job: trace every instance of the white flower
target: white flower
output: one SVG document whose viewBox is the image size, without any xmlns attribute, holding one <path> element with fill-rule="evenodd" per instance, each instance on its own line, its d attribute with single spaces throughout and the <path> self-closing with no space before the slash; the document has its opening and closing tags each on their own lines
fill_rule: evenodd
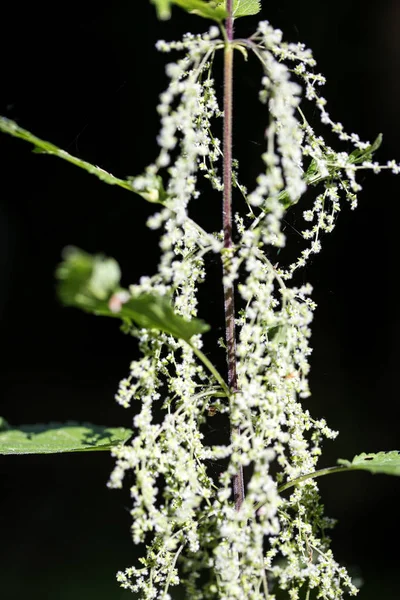
<svg viewBox="0 0 400 600">
<path fill-rule="evenodd" d="M 344 568 L 335 561 L 324 532 L 333 523 L 323 515 L 316 482 L 309 480 L 293 488 L 291 495 L 280 492 L 281 486 L 316 469 L 324 437 L 332 439 L 337 435 L 323 419 L 313 419 L 301 402 L 311 394 L 308 383 L 311 327 L 315 307 L 310 284 L 295 286 L 292 281 L 295 271 L 321 250 L 324 233 L 332 232 L 344 198 L 354 209 L 360 187 L 357 178 L 359 168 L 379 172 L 383 167 L 372 160 L 368 144 L 333 121 L 326 109 L 326 100 L 315 91 L 326 81 L 323 76 L 314 72 L 315 61 L 305 45 L 284 43 L 282 33 L 264 20 L 250 40 L 239 42 L 254 52 L 263 67 L 260 100 L 266 105 L 269 122 L 265 134 L 264 168 L 250 195 L 239 179 L 238 161 L 233 162 L 232 182 L 245 199 L 245 213 L 235 213 L 235 243 L 227 253 L 221 232 L 207 233 L 189 217 L 192 202 L 201 202 L 204 191 L 198 180 L 202 177 L 218 192 L 224 189 L 219 170 L 222 154 L 220 141 L 213 132 L 215 119 L 222 117 L 211 72 L 215 52 L 223 46 L 216 25 L 203 35 L 186 34 L 182 41 L 156 44 L 162 52 L 180 51 L 184 55 L 167 65 L 168 87 L 160 96 L 159 155 L 142 176 L 132 178 L 132 188 L 151 202 L 162 202 L 162 209 L 148 218 L 148 227 L 161 230 L 160 243 L 161 256 L 156 275 L 146 276 L 130 288 L 130 293 L 155 293 L 170 297 L 175 313 L 188 320 L 198 316 L 198 288 L 205 279 L 206 254 L 212 251 L 230 264 L 223 283 L 237 287 L 242 310 L 234 316 L 237 329 L 236 359 L 238 390 L 228 396 L 223 385 L 198 359 L 203 343 L 201 335 L 194 336 L 189 344 L 164 333 L 132 327 L 131 332 L 138 340 L 141 357 L 131 363 L 129 376 L 121 381 L 116 399 L 122 406 L 134 408 L 132 443 L 112 450 L 117 462 L 108 485 L 118 489 L 129 471 L 133 542 L 147 545 L 139 567 L 130 567 L 116 576 L 120 584 L 146 600 L 169 599 L 169 586 L 182 584 L 192 600 L 263 600 L 273 585 L 285 591 L 288 598 L 296 600 L 309 589 L 322 598 L 340 600 L 357 592 Z M 300 235 L 307 241 L 291 264 L 275 264 L 276 249 L 286 244 L 282 225 L 288 207 L 302 200 L 308 190 L 302 213 L 308 227 Z M 306 121 L 307 101 L 317 108 L 322 123 L 357 153 L 333 149 Z M 233 505 L 232 478 L 242 468 L 248 469 L 245 500 L 238 511 Z M 209 436 L 215 414 L 233 430 L 216 444 Z M 110 300 L 111 310 L 118 312 L 126 298 L 117 295 Z M 385 167 L 399 174 L 400 165 L 390 160 Z M 210 579 L 205 587 L 198 582 Z"/>
</svg>

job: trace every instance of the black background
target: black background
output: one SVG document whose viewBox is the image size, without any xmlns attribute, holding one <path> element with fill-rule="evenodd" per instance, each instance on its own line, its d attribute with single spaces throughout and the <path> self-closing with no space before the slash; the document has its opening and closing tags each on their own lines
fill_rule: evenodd
<svg viewBox="0 0 400 600">
<path fill-rule="evenodd" d="M 155 271 L 157 260 L 157 236 L 143 227 L 153 207 L 124 191 L 107 185 L 56 158 L 34 155 L 28 145 L 1 135 L 0 222 L 1 415 L 14 424 L 73 419 L 117 426 L 130 426 L 132 414 L 116 405 L 113 396 L 137 351 L 134 341 L 120 333 L 117 324 L 61 308 L 55 299 L 53 274 L 64 245 L 71 244 L 113 256 L 121 263 L 125 285 Z M 188 30 L 204 32 L 207 22 L 174 9 L 174 20 L 158 24 L 148 0 L 120 0 L 109 4 L 73 1 L 49 6 L 40 1 L 24 8 L 10 3 L 2 7 L 0 113 L 76 155 L 121 176 L 140 173 L 156 152 L 155 138 L 158 126 L 155 103 L 165 84 L 164 57 L 153 49 L 157 38 L 176 39 Z M 388 174 L 364 176 L 358 211 L 342 210 L 335 233 L 325 238 L 322 251 L 301 276 L 312 283 L 318 307 L 314 323 L 310 410 L 341 432 L 336 442 L 328 442 L 320 466 L 333 465 L 337 457 L 351 458 L 355 453 L 399 448 L 398 407 L 399 348 L 398 261 L 400 179 Z M 105 453 L 32 457 L 1 457 L 0 565 L 1 595 L 3 599 L 117 600 L 130 597 L 118 588 L 113 573 L 133 563 L 135 551 L 129 537 L 129 499 L 127 491 L 109 491 L 105 486 L 113 462 Z M 400 158 L 399 132 L 400 5 L 397 0 L 320 2 L 287 0 L 264 1 L 262 17 L 284 30 L 286 39 L 310 46 L 328 83 L 324 91 L 332 117 L 371 141 L 382 131 L 385 137 L 378 159 Z M 393 600 L 400 598 L 399 563 L 399 479 L 356 473 L 321 479 L 321 490 L 327 513 L 340 520 L 333 534 L 333 548 L 337 557 L 365 580 L 359 598 Z M 265 118 L 256 101 L 260 75 L 255 65 L 244 71 L 242 58 L 237 60 L 235 150 L 248 183 L 257 175 Z M 287 217 L 288 244 L 300 249 L 302 242 L 295 230 L 300 220 L 295 211 Z M 219 288 L 210 291 L 208 314 L 211 320 L 220 316 Z M 237 36 L 244 37 L 255 29 L 257 17 L 237 22 Z"/>
</svg>

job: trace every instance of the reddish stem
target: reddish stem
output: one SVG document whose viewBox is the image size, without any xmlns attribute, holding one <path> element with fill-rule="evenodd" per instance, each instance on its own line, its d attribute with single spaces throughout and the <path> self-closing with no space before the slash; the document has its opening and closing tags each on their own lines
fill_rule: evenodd
<svg viewBox="0 0 400 600">
<path fill-rule="evenodd" d="M 225 335 L 227 352 L 228 384 L 231 393 L 237 392 L 236 347 L 235 318 L 234 285 L 226 280 L 229 275 L 230 267 L 230 259 L 233 245 L 232 238 L 232 109 L 233 87 L 233 49 L 231 43 L 233 39 L 233 33 L 232 0 L 227 0 L 226 6 L 228 14 L 226 21 L 227 42 L 225 46 L 224 61 L 224 97 L 223 168 L 224 191 L 223 196 L 223 216 L 224 246 L 225 254 L 223 258 L 224 295 L 225 327 Z M 233 492 L 236 511 L 240 509 L 244 499 L 244 491 L 243 470 L 241 466 L 238 472 L 233 479 Z M 231 427 L 231 440 L 237 431 L 236 427 Z"/>
</svg>

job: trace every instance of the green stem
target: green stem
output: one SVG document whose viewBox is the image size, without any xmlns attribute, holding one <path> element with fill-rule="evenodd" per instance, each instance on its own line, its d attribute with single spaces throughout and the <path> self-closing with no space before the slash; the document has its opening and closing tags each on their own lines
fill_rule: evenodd
<svg viewBox="0 0 400 600">
<path fill-rule="evenodd" d="M 167 596 L 173 572 L 176 566 L 177 561 L 179 557 L 179 556 L 184 548 L 184 547 L 183 543 L 178 549 L 176 553 L 170 568 L 164 591 L 162 597 L 164 600 Z"/>
<path fill-rule="evenodd" d="M 212 363 L 202 351 L 193 345 L 189 342 L 187 342 L 190 347 L 196 355 L 211 373 L 221 386 L 227 398 L 230 394 L 229 389 L 223 378 L 215 367 Z"/>
<path fill-rule="evenodd" d="M 358 468 L 352 465 L 351 467 L 342 466 L 338 466 L 330 467 L 312 472 L 294 479 L 278 487 L 278 492 L 280 493 L 297 485 L 305 481 L 326 475 L 336 473 L 355 470 Z M 255 513 L 266 503 L 262 502 L 255 506 Z M 358 470 L 362 470 L 361 468 Z"/>
<path fill-rule="evenodd" d="M 335 467 L 330 467 L 313 472 L 306 475 L 301 476 L 290 481 L 278 487 L 278 492 L 280 493 L 305 481 L 311 479 L 334 473 L 344 472 L 346 471 L 355 470 L 354 466 L 350 467 L 340 466 L 333 466 Z"/>
</svg>

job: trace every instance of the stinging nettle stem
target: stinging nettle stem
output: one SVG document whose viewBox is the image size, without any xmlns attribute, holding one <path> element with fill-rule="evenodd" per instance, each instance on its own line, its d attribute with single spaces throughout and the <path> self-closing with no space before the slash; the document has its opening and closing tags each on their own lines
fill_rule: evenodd
<svg viewBox="0 0 400 600">
<path fill-rule="evenodd" d="M 228 381 L 230 392 L 234 394 L 237 390 L 236 349 L 235 318 L 234 283 L 229 281 L 230 259 L 233 245 L 232 240 L 232 118 L 233 62 L 233 19 L 232 15 L 233 7 L 232 0 L 227 0 L 226 5 L 228 16 L 226 22 L 226 29 L 227 39 L 224 52 L 224 120 L 223 143 L 223 179 L 224 185 L 223 204 L 224 251 L 222 260 L 224 287 L 225 333 L 227 353 Z M 243 467 L 240 467 L 238 472 L 233 479 L 233 492 L 236 511 L 240 509 L 244 499 Z M 231 427 L 231 437 L 232 439 L 237 428 Z"/>
</svg>

